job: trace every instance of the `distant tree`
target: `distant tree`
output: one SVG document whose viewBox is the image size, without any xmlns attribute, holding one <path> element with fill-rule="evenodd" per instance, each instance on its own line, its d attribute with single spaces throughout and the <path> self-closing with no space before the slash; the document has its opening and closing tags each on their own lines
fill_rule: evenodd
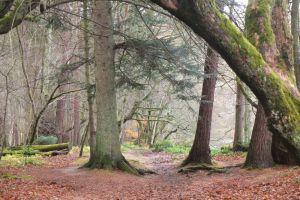
<svg viewBox="0 0 300 200">
<path fill-rule="evenodd" d="M 218 63 L 219 57 L 217 53 L 213 51 L 210 47 L 208 47 L 204 69 L 204 79 L 202 89 L 201 99 L 198 118 L 197 123 L 197 127 L 193 145 L 190 151 L 188 156 L 185 160 L 182 165 L 186 165 L 192 163 L 203 163 L 212 164 L 211 160 L 210 147 L 209 145 L 211 132 L 212 116 L 214 99 L 215 88 L 217 79 L 217 75 Z"/>
</svg>

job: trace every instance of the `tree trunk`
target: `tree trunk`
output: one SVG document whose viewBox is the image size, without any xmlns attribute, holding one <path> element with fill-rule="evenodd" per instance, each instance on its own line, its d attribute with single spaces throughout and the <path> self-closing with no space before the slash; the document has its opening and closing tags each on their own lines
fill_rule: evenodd
<svg viewBox="0 0 300 200">
<path fill-rule="evenodd" d="M 217 79 L 218 57 L 217 53 L 210 48 L 208 48 L 207 53 L 205 65 L 205 72 L 202 90 L 201 101 L 199 111 L 197 126 L 195 137 L 193 144 L 188 156 L 182 165 L 186 165 L 190 163 L 203 163 L 212 164 L 211 159 L 209 143 L 210 141 L 211 128 L 212 116 L 214 97 L 215 87 Z"/>
<path fill-rule="evenodd" d="M 276 0 L 272 12 L 272 24 L 273 30 L 275 34 L 277 47 L 279 51 L 280 57 L 285 63 L 285 66 L 291 74 L 293 66 L 292 60 L 293 62 L 293 52 L 291 47 L 293 42 L 291 32 L 289 25 L 288 14 L 288 2 L 285 0 Z M 279 137 L 273 134 L 272 150 L 273 158 L 276 163 L 285 164 L 296 164 L 295 158 L 293 158 L 293 150 L 285 147 Z M 297 57 L 294 63 L 296 68 L 297 64 Z M 299 30 L 297 30 L 297 34 L 299 34 Z M 297 20 L 299 20 L 299 15 Z"/>
<path fill-rule="evenodd" d="M 110 1 L 95 1 L 93 9 L 92 18 L 95 23 L 94 26 L 94 49 L 96 73 L 96 96 L 97 118 L 96 146 L 95 151 L 90 157 L 90 159 L 86 166 L 92 168 L 117 169 L 117 168 L 131 173 L 138 174 L 138 171 L 131 166 L 125 159 L 121 153 L 119 138 L 119 133 L 117 117 L 116 92 L 115 87 L 114 51 L 113 50 L 114 43 L 113 39 L 112 18 L 111 12 L 112 6 Z"/>
<path fill-rule="evenodd" d="M 245 165 L 246 167 L 263 168 L 271 167 L 274 164 L 271 151 L 272 145 L 272 133 L 268 130 L 267 123 L 267 119 L 265 113 L 261 104 L 259 103 L 257 110 L 256 117 L 253 129 L 250 145 L 249 147 Z M 270 28 L 269 32 L 273 34 L 272 29 L 270 22 L 267 18 L 262 18 L 262 20 L 257 22 L 253 21 L 254 17 L 258 17 L 258 13 L 262 11 L 261 8 L 256 7 L 255 5 L 262 6 L 262 4 L 258 5 L 259 3 L 257 0 L 249 1 L 247 9 L 245 22 L 246 26 L 246 32 L 247 36 L 252 44 L 257 47 L 260 51 L 263 57 L 270 62 L 275 63 L 279 63 L 281 60 L 277 54 L 276 49 L 276 45 L 275 40 L 270 38 L 266 38 L 266 31 L 262 28 Z M 271 16 L 271 8 L 264 11 L 264 15 Z M 278 34 L 282 34 L 279 31 Z"/>
<path fill-rule="evenodd" d="M 78 146 L 80 143 L 80 96 L 77 94 L 74 95 L 73 104 L 73 117 L 74 121 L 73 128 L 74 126 L 73 133 L 73 145 Z"/>
<path fill-rule="evenodd" d="M 278 68 L 277 63 L 271 62 L 273 56 L 273 52 L 268 52 L 268 58 L 264 59 L 260 52 L 255 48 L 233 24 L 233 23 L 220 12 L 217 7 L 214 0 L 173 0 L 169 1 L 159 0 L 150 0 L 168 11 L 186 24 L 197 34 L 201 37 L 224 58 L 231 68 L 244 83 L 249 87 L 259 100 L 263 107 L 268 120 L 269 129 L 281 139 L 288 148 L 293 149 L 293 155 L 299 164 L 300 162 L 300 94 L 296 87 L 290 74 L 283 68 Z M 266 0 L 262 0 L 258 2 L 261 6 L 253 6 L 260 9 L 257 15 L 250 18 L 252 28 L 261 29 L 264 33 L 264 40 L 274 42 L 274 35 L 270 26 L 270 2 Z M 256 22 L 267 22 L 262 23 L 263 27 L 258 27 Z M 253 40 L 257 37 L 254 35 Z"/>
<path fill-rule="evenodd" d="M 244 142 L 245 144 L 249 144 L 250 143 L 251 131 L 251 105 L 250 103 L 246 101 L 245 104 L 245 114 L 244 131 Z M 248 90 L 247 88 L 246 90 Z"/>
<path fill-rule="evenodd" d="M 245 98 L 242 92 L 239 84 L 237 84 L 236 104 L 235 125 L 235 128 L 233 146 L 233 150 L 236 151 L 240 151 L 242 147 L 243 141 L 244 125 L 245 121 L 244 116 L 245 118 Z"/>
<path fill-rule="evenodd" d="M 292 3 L 291 19 L 291 23 L 293 39 L 293 50 L 294 68 L 295 74 L 298 90 L 300 90 L 300 55 L 299 36 L 299 0 L 293 0 Z"/>
<path fill-rule="evenodd" d="M 253 130 L 250 144 L 245 164 L 245 166 L 249 167 L 258 168 L 265 168 L 270 167 L 274 164 L 271 152 L 272 140 L 272 133 L 268 130 L 267 125 L 267 120 L 266 118 L 261 104 L 258 104 L 258 107 L 256 115 L 255 122 Z"/>
<path fill-rule="evenodd" d="M 65 96 L 62 97 L 62 98 L 57 101 L 56 110 L 56 133 L 58 137 L 58 142 L 61 143 L 63 142 L 63 138 L 65 134 L 64 129 L 65 110 Z M 63 85 L 59 90 L 60 93 L 63 92 Z M 57 84 L 60 84 L 60 80 L 59 83 Z"/>
<path fill-rule="evenodd" d="M 96 144 L 96 132 L 95 128 L 94 111 L 94 98 L 91 84 L 90 71 L 90 64 L 86 62 L 85 67 L 85 81 L 87 86 L 87 90 L 88 110 L 88 117 L 89 125 L 88 123 L 89 129 L 88 127 L 89 133 L 90 157 L 94 157 L 93 153 L 95 152 Z M 84 57 L 85 59 L 89 59 L 90 55 L 89 50 L 90 50 L 89 43 L 89 36 L 87 31 L 85 30 L 89 30 L 88 13 L 88 1 L 84 1 L 83 4 L 83 27 L 84 33 L 83 31 L 84 45 Z"/>
<path fill-rule="evenodd" d="M 13 140 L 13 146 L 17 146 L 20 144 L 19 140 L 20 142 L 19 137 L 19 135 L 17 123 L 14 121 L 13 126 L 12 132 Z"/>
</svg>

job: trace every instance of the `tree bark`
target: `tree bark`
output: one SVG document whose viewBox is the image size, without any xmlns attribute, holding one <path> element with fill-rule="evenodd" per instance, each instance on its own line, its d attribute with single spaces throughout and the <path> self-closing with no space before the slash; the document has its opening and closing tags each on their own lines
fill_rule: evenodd
<svg viewBox="0 0 300 200">
<path fill-rule="evenodd" d="M 274 162 L 273 161 L 271 150 L 272 144 L 272 133 L 268 130 L 267 125 L 267 120 L 265 116 L 264 111 L 261 104 L 258 104 L 258 107 L 255 119 L 251 140 L 246 159 L 245 165 L 246 167 L 257 168 L 265 168 L 273 166 Z"/>
<path fill-rule="evenodd" d="M 273 32 L 271 25 L 271 21 L 266 17 L 264 17 L 259 20 L 260 16 L 257 14 L 263 11 L 263 15 L 267 16 L 271 16 L 271 5 L 267 4 L 263 6 L 270 6 L 269 9 L 263 10 L 262 9 L 263 4 L 258 2 L 257 0 L 253 0 L 248 3 L 245 22 L 246 33 L 251 43 L 259 49 L 263 57 L 272 63 L 279 63 L 281 59 L 276 50 L 276 43 L 274 39 L 266 37 L 266 29 L 268 28 L 270 32 L 269 34 Z M 251 140 L 245 164 L 246 167 L 259 168 L 265 168 L 270 167 L 274 164 L 271 151 L 272 145 L 272 133 L 268 130 L 267 123 L 267 119 L 264 111 L 260 102 L 257 109 L 256 118 L 254 124 Z M 258 21 L 253 21 L 254 17 L 256 17 Z M 278 35 L 283 34 L 278 31 L 277 33 Z M 286 59 L 287 65 L 290 59 Z"/>
<path fill-rule="evenodd" d="M 247 146 L 250 142 L 251 134 L 251 106 L 250 102 L 246 101 L 245 104 L 245 114 L 244 131 L 244 142 Z M 248 89 L 246 89 L 247 95 L 248 93 Z"/>
<path fill-rule="evenodd" d="M 86 63 L 85 66 L 85 80 L 87 88 L 88 113 L 89 123 L 88 125 L 90 127 L 88 128 L 89 132 L 89 134 L 90 156 L 93 157 L 93 153 L 95 152 L 96 144 L 96 132 L 95 128 L 94 109 L 94 99 L 91 82 L 90 73 L 90 63 Z M 89 40 L 89 36 L 87 30 L 89 30 L 88 13 L 88 1 L 84 1 L 83 4 L 83 27 L 84 33 L 83 31 L 84 43 L 84 57 L 85 59 L 89 59 L 90 55 L 89 50 L 90 52 Z"/>
<path fill-rule="evenodd" d="M 297 68 L 299 69 L 300 64 L 299 43 L 299 1 L 293 2 L 292 9 L 292 14 L 291 18 L 292 22 L 292 33 L 295 37 L 293 42 L 291 32 L 289 25 L 288 14 L 288 2 L 285 0 L 276 0 L 272 12 L 272 26 L 276 37 L 276 41 L 277 47 L 279 51 L 280 57 L 286 64 L 285 65 L 288 71 L 292 74 L 293 63 L 295 70 L 295 74 L 298 90 L 299 88 L 299 77 L 297 77 Z M 297 163 L 296 159 L 294 157 L 293 153 L 293 149 L 287 148 L 284 143 L 277 135 L 273 135 L 272 150 L 273 158 L 276 163 L 293 165 Z M 293 44 L 294 49 L 290 48 Z M 294 63 L 292 62 L 294 58 Z"/>
<path fill-rule="evenodd" d="M 213 0 L 171 0 L 167 1 L 161 0 L 151 0 L 165 9 L 189 26 L 192 30 L 206 41 L 221 55 L 237 75 L 253 92 L 256 95 L 263 107 L 268 120 L 268 124 L 271 131 L 279 137 L 284 143 L 286 147 L 293 150 L 293 155 L 299 164 L 300 162 L 300 95 L 294 83 L 290 74 L 288 74 L 285 68 L 277 68 L 278 64 L 270 61 L 269 57 L 265 59 L 260 53 L 243 35 L 233 24 L 228 18 L 221 14 Z M 252 27 L 257 29 L 256 21 L 268 21 L 267 26 L 261 29 L 265 31 L 264 38 L 267 40 L 274 41 L 274 35 L 270 26 L 270 22 L 269 1 L 263 0 L 258 2 L 262 5 L 258 16 L 253 16 L 251 21 L 254 22 Z M 273 52 L 269 52 L 271 57 Z"/>
<path fill-rule="evenodd" d="M 245 98 L 242 92 L 239 84 L 237 84 L 236 104 L 235 125 L 235 128 L 233 146 L 233 151 L 240 151 L 243 143 L 244 124 L 245 122 L 244 117 L 245 119 Z"/>
<path fill-rule="evenodd" d="M 182 165 L 186 165 L 192 163 L 202 163 L 211 164 L 211 157 L 209 144 L 210 140 L 211 128 L 213 107 L 215 88 L 216 83 L 217 79 L 218 57 L 217 53 L 213 51 L 210 47 L 208 47 L 205 64 L 204 73 L 204 79 L 202 88 L 201 101 L 200 105 L 196 132 L 193 144 L 188 156 Z"/>
<path fill-rule="evenodd" d="M 95 1 L 93 8 L 92 18 L 95 23 L 94 26 L 94 49 L 96 73 L 96 96 L 97 118 L 96 146 L 95 151 L 90 157 L 90 159 L 86 166 L 92 168 L 116 169 L 120 169 L 131 173 L 138 174 L 138 171 L 127 162 L 121 153 L 119 138 L 119 133 L 117 117 L 116 92 L 115 87 L 114 50 L 113 52 L 114 40 L 113 42 L 112 18 L 111 12 L 112 6 L 110 1 Z"/>
<path fill-rule="evenodd" d="M 56 123 L 56 134 L 58 137 L 58 142 L 61 143 L 63 142 L 63 139 L 65 135 L 65 101 L 65 96 L 63 96 L 63 97 L 58 100 L 57 99 L 56 112 L 56 119 L 55 117 Z M 58 81 L 58 85 L 62 84 L 64 83 L 66 79 L 66 75 L 63 73 L 62 72 L 59 76 Z M 59 92 L 62 93 L 65 91 L 64 86 L 62 86 L 59 88 Z"/>
<path fill-rule="evenodd" d="M 13 139 L 13 144 L 14 146 L 18 146 L 20 144 L 19 140 L 20 142 L 19 136 L 18 127 L 16 122 L 14 120 L 13 125 L 12 133 Z"/>
<path fill-rule="evenodd" d="M 78 146 L 80 145 L 80 96 L 77 94 L 74 95 L 73 104 L 73 123 L 74 121 L 73 128 L 74 126 L 73 133 L 73 145 Z"/>
</svg>

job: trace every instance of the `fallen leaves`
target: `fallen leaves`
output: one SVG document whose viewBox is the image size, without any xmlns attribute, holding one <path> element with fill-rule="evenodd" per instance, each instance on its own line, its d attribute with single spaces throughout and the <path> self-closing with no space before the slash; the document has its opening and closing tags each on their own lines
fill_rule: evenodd
<svg viewBox="0 0 300 200">
<path fill-rule="evenodd" d="M 151 175 L 139 177 L 117 171 L 79 169 L 76 165 L 76 156 L 72 155 L 45 158 L 43 166 L 27 166 L 23 168 L 0 168 L 0 196 L 4 199 L 32 199 L 36 200 L 57 199 L 164 199 L 238 199 L 246 200 L 249 199 L 296 199 L 300 199 L 300 167 L 276 167 L 271 169 L 257 170 L 249 170 L 237 168 L 232 169 L 228 174 L 214 174 L 207 177 L 206 172 L 202 171 L 187 175 L 181 175 L 176 172 L 176 164 L 178 164 L 178 160 L 174 160 L 169 154 L 163 153 L 152 153 L 128 152 L 133 157 L 153 170 L 157 170 L 160 175 Z M 243 157 L 238 156 L 214 158 L 219 162 L 224 164 L 243 162 Z M 1 175 L 5 174 L 15 178 L 6 178 Z M 31 177 L 27 179 L 21 177 Z"/>
</svg>

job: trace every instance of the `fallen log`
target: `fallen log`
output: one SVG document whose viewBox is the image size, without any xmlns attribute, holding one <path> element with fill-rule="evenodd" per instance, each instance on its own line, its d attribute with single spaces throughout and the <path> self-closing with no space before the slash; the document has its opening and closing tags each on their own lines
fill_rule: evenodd
<svg viewBox="0 0 300 200">
<path fill-rule="evenodd" d="M 69 151 L 68 149 L 64 149 L 59 151 L 56 150 L 51 152 L 51 156 L 65 155 L 66 155 L 70 152 Z"/>
<path fill-rule="evenodd" d="M 68 143 L 60 143 L 60 144 L 42 145 L 23 146 L 20 146 L 8 148 L 3 151 L 3 156 L 7 155 L 18 154 L 27 154 L 32 155 L 37 154 L 41 152 L 49 152 L 56 151 L 67 150 L 68 148 Z M 26 149 L 27 148 L 29 149 Z"/>
<path fill-rule="evenodd" d="M 68 143 L 60 143 L 60 144 L 44 145 L 33 145 L 30 147 L 34 150 L 37 150 L 41 152 L 55 151 L 56 149 L 56 151 L 66 149 L 68 148 Z"/>
</svg>

